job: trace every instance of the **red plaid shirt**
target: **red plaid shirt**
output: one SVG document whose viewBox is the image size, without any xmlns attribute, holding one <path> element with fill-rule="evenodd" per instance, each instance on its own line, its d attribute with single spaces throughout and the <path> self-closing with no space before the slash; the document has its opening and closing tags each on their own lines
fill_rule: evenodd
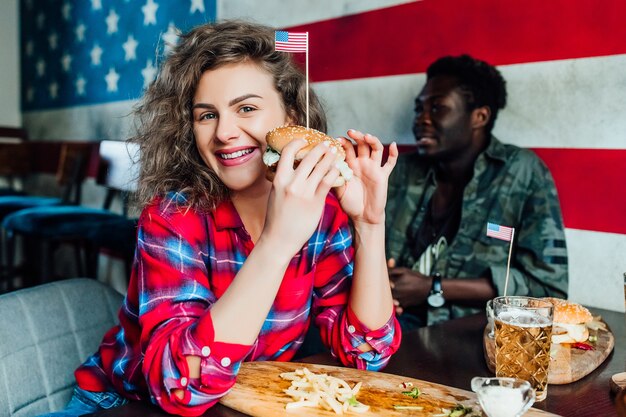
<svg viewBox="0 0 626 417">
<path fill-rule="evenodd" d="M 365 327 L 347 306 L 353 270 L 352 238 L 347 217 L 333 195 L 329 194 L 318 229 L 290 262 L 272 307 L 257 339 L 252 346 L 224 343 L 214 340 L 211 306 L 227 289 L 254 246 L 230 200 L 222 203 L 215 211 L 205 214 L 184 208 L 186 201 L 181 194 L 173 194 L 166 199 L 158 200 L 143 211 L 139 223 L 137 252 L 127 295 L 119 314 L 120 324 L 107 332 L 99 349 L 75 373 L 80 388 L 92 391 L 114 390 L 131 399 L 150 399 L 168 412 L 181 415 L 200 415 L 233 387 L 241 361 L 270 360 L 289 361 L 301 345 L 312 317 L 320 330 L 323 342 L 344 365 L 369 370 L 382 369 L 400 344 L 400 330 L 393 314 L 383 327 L 372 330 Z M 190 380 L 186 358 L 189 354 L 201 357 L 201 378 Z M 374 348 L 369 352 L 361 352 L 356 347 L 367 342 Z M 183 388 L 184 398 L 180 399 L 172 392 Z"/>
</svg>

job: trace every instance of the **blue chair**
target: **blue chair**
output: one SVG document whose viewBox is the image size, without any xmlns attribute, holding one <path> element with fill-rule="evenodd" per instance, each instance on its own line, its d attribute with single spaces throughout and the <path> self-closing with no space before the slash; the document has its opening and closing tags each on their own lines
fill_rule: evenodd
<svg viewBox="0 0 626 417">
<path fill-rule="evenodd" d="M 96 278 L 98 253 L 101 248 L 108 245 L 115 249 L 132 247 L 134 253 L 136 221 L 126 218 L 128 195 L 134 188 L 132 177 L 133 161 L 124 141 L 102 141 L 100 145 L 100 172 L 98 181 L 109 189 L 101 209 L 91 208 L 78 205 L 62 205 L 27 208 L 6 216 L 2 224 L 5 234 L 9 282 L 14 276 L 15 237 L 19 236 L 39 242 L 39 282 L 48 282 L 54 274 L 53 254 L 56 248 L 62 243 L 72 243 L 78 249 L 75 254 L 77 265 L 78 275 Z M 120 196 L 123 202 L 122 215 L 109 210 L 115 196 Z M 127 260 L 133 255 L 126 255 Z"/>
<path fill-rule="evenodd" d="M 137 232 L 138 218 L 127 218 L 122 217 L 101 222 L 90 227 L 86 237 L 90 245 L 88 253 L 92 256 L 87 260 L 92 276 L 97 275 L 98 265 L 98 256 L 100 252 L 104 252 L 109 255 L 121 259 L 124 264 L 127 283 L 130 277 L 132 264 L 135 252 L 137 241 Z"/>
<path fill-rule="evenodd" d="M 94 145 L 89 143 L 79 143 L 65 142 L 61 146 L 57 167 L 56 177 L 57 183 L 62 191 L 60 197 L 25 195 L 20 192 L 9 192 L 4 196 L 0 196 L 0 219 L 11 213 L 25 208 L 65 204 L 79 204 L 81 199 L 81 185 L 86 176 L 89 162 Z M 4 143 L 0 148 L 0 174 L 9 177 L 18 176 L 30 172 L 33 155 L 31 151 L 32 144 L 27 143 L 17 144 L 10 144 Z"/>
<path fill-rule="evenodd" d="M 61 145 L 57 166 L 56 179 L 61 191 L 61 197 L 25 195 L 8 195 L 0 197 L 0 221 L 15 213 L 24 209 L 35 208 L 44 208 L 64 204 L 79 204 L 81 199 L 81 189 L 82 183 L 87 174 L 88 165 L 94 148 L 94 143 L 82 143 L 66 142 Z M 12 289 L 14 273 L 13 265 L 2 262 L 2 277 L 7 281 L 8 289 Z M 29 163 L 32 159 L 33 154 L 19 154 L 16 147 L 14 158 L 28 158 Z M 8 258 L 11 254 L 12 246 L 6 249 Z M 0 257 L 4 252 L 4 248 L 0 248 Z M 18 160 L 11 163 L 18 166 Z M 25 242 L 27 247 L 30 242 Z M 5 234 L 5 244 L 7 239 Z"/>
<path fill-rule="evenodd" d="M 137 230 L 138 218 L 129 216 L 130 199 L 136 189 L 136 181 L 138 177 L 138 146 L 119 141 L 113 141 L 105 140 L 100 143 L 100 155 L 101 161 L 99 183 L 107 187 L 108 189 L 104 204 L 105 208 L 110 209 L 116 197 L 121 203 L 121 215 L 106 221 L 97 222 L 86 230 L 86 237 L 91 250 L 87 252 L 93 256 L 88 262 L 90 270 L 95 274 L 98 267 L 98 255 L 101 251 L 123 260 L 127 279 L 129 278 L 137 241 Z"/>
</svg>

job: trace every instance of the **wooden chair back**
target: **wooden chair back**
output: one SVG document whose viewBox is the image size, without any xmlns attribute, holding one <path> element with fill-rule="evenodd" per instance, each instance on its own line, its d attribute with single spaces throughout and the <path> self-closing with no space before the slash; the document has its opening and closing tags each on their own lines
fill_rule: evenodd
<svg viewBox="0 0 626 417">
<path fill-rule="evenodd" d="M 64 202 L 72 204 L 80 204 L 81 198 L 82 184 L 88 173 L 89 163 L 91 159 L 92 150 L 94 149 L 93 144 L 89 143 L 78 143 L 66 142 L 62 144 L 56 176 L 57 182 L 63 189 L 63 193 L 62 197 Z"/>
</svg>

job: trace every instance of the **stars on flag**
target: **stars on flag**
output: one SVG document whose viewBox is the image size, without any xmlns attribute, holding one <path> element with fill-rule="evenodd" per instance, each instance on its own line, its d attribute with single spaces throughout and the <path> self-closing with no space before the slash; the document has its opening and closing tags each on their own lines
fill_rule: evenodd
<svg viewBox="0 0 626 417">
<path fill-rule="evenodd" d="M 177 44 L 179 37 L 179 33 L 172 21 L 168 26 L 168 30 L 162 36 L 164 43 L 164 55 L 168 55 Z"/>
<path fill-rule="evenodd" d="M 155 0 L 86 0 L 82 3 L 71 0 L 61 0 L 38 2 L 23 0 L 24 7 L 20 10 L 23 69 L 22 85 L 23 109 L 28 111 L 139 98 L 146 87 L 156 78 L 158 71 L 157 63 L 172 50 L 179 41 L 180 34 L 200 24 L 215 20 L 217 0 L 181 0 L 177 1 Z"/>
<path fill-rule="evenodd" d="M 67 53 L 65 53 L 62 58 L 61 60 L 61 64 L 64 72 L 69 72 L 70 70 L 72 59 L 71 55 L 70 55 Z"/>
<path fill-rule="evenodd" d="M 49 93 L 51 98 L 53 99 L 57 98 L 58 94 L 58 85 L 56 82 L 52 82 L 49 86 Z"/>
<path fill-rule="evenodd" d="M 56 33 L 52 31 L 48 37 L 49 46 L 51 50 L 55 50 L 57 48 L 58 44 L 58 37 Z"/>
<path fill-rule="evenodd" d="M 28 40 L 25 47 L 25 52 L 28 57 L 32 56 L 34 51 L 34 43 L 32 40 Z"/>
<path fill-rule="evenodd" d="M 125 52 L 125 61 L 129 61 L 137 59 L 136 58 L 136 51 L 138 44 L 138 43 L 134 38 L 132 34 L 129 34 L 127 40 L 122 46 Z"/>
<path fill-rule="evenodd" d="M 118 83 L 120 76 L 115 70 L 114 68 L 110 68 L 109 71 L 105 77 L 106 82 L 107 86 L 107 91 L 112 92 L 116 92 L 118 89 L 117 83 Z"/>
<path fill-rule="evenodd" d="M 204 13 L 205 11 L 204 0 L 191 0 L 191 4 L 190 13 L 192 14 L 196 12 Z"/>
<path fill-rule="evenodd" d="M 79 96 L 83 96 L 85 95 L 85 91 L 86 81 L 82 75 L 78 75 L 80 76 L 77 78 L 75 83 L 76 93 Z"/>
<path fill-rule="evenodd" d="M 70 21 L 72 7 L 71 3 L 68 1 L 66 1 L 63 5 L 61 10 L 62 12 L 63 19 L 66 21 Z"/>
<path fill-rule="evenodd" d="M 36 69 L 38 77 L 43 77 L 45 74 L 46 62 L 42 59 L 37 60 Z"/>
<path fill-rule="evenodd" d="M 45 16 L 42 11 L 41 13 L 38 14 L 37 19 L 37 26 L 39 30 L 43 29 L 45 21 Z"/>
<path fill-rule="evenodd" d="M 113 34 L 117 32 L 118 32 L 118 26 L 119 18 L 120 18 L 117 14 L 114 9 L 111 9 L 106 19 L 107 29 L 107 34 Z"/>
<path fill-rule="evenodd" d="M 159 5 L 152 0 L 147 0 L 146 4 L 141 8 L 144 15 L 144 19 L 143 23 L 145 27 L 146 26 L 151 24 L 156 25 L 156 13 Z"/>
<path fill-rule="evenodd" d="M 86 26 L 82 23 L 81 23 L 77 26 L 76 27 L 75 32 L 77 41 L 79 42 L 83 42 L 85 40 L 85 36 Z"/>
<path fill-rule="evenodd" d="M 91 59 L 91 64 L 95 66 L 99 66 L 101 63 L 101 58 L 103 51 L 101 47 L 96 43 L 93 48 L 92 48 L 90 53 Z"/>
<path fill-rule="evenodd" d="M 30 87 L 27 90 L 26 95 L 26 99 L 28 102 L 32 102 L 34 98 L 34 88 Z"/>
<path fill-rule="evenodd" d="M 156 67 L 153 66 L 152 61 L 153 60 L 148 60 L 146 66 L 142 69 L 141 73 L 144 81 L 143 83 L 143 87 L 145 88 L 153 81 L 156 76 L 157 71 Z"/>
</svg>

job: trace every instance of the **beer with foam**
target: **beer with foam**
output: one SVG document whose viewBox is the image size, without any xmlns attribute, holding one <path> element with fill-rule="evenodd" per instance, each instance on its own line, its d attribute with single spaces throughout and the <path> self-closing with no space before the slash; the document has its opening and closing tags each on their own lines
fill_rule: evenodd
<svg viewBox="0 0 626 417">
<path fill-rule="evenodd" d="M 536 392 L 536 400 L 541 401 L 546 398 L 547 392 L 548 370 L 550 362 L 550 356 L 553 308 L 552 304 L 546 301 L 527 297 L 497 297 L 494 301 L 496 355 L 496 377 L 513 377 L 527 380 Z"/>
</svg>

